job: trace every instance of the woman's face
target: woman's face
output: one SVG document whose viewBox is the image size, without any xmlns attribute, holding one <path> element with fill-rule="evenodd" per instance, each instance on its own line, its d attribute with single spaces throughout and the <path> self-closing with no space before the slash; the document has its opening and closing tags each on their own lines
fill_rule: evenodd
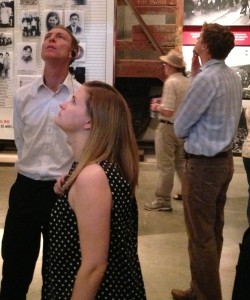
<svg viewBox="0 0 250 300">
<path fill-rule="evenodd" d="M 60 110 L 54 122 L 62 129 L 66 132 L 70 133 L 78 132 L 86 130 L 89 130 L 90 126 L 90 117 L 87 110 L 86 104 L 87 98 L 88 100 L 89 95 L 86 90 L 86 86 L 82 86 L 70 99 L 64 102 L 60 106 Z"/>
<path fill-rule="evenodd" d="M 55 27 L 58 23 L 58 18 L 57 20 L 56 16 L 51 16 L 48 20 L 48 25 L 49 23 L 50 27 Z"/>
</svg>

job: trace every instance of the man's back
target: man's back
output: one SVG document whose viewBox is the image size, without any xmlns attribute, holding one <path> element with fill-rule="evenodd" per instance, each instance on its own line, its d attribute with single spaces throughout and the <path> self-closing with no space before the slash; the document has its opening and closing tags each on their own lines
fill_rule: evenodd
<svg viewBox="0 0 250 300">
<path fill-rule="evenodd" d="M 220 60 L 211 60 L 202 67 L 201 71 L 193 80 L 192 85 L 185 98 L 177 116 L 177 121 L 175 125 L 175 132 L 182 137 L 186 137 L 185 142 L 185 148 L 187 152 L 195 154 L 200 154 L 212 156 L 218 152 L 229 149 L 237 130 L 241 108 L 241 93 L 242 95 L 241 85 L 238 77 L 234 71 L 225 65 L 224 61 Z"/>
</svg>

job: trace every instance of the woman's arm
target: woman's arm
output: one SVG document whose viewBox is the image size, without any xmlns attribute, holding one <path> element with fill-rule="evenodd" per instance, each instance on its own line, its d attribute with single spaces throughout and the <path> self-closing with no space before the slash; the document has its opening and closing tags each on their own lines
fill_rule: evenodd
<svg viewBox="0 0 250 300">
<path fill-rule="evenodd" d="M 69 200 L 72 207 L 76 214 L 79 232 L 82 262 L 77 275 L 73 289 L 72 300 L 94 300 L 107 266 L 109 248 L 110 234 L 110 221 L 112 201 L 111 191 L 104 170 L 97 164 L 93 164 L 86 167 L 78 176 L 69 193 Z"/>
</svg>

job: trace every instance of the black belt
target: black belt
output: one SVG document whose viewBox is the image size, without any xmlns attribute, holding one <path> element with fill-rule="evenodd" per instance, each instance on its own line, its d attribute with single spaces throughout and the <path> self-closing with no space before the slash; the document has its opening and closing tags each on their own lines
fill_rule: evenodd
<svg viewBox="0 0 250 300">
<path fill-rule="evenodd" d="M 167 124 L 173 125 L 175 124 L 167 120 L 160 119 L 159 122 Z"/>
<path fill-rule="evenodd" d="M 24 183 L 31 184 L 55 184 L 56 182 L 56 180 L 35 180 L 23 175 L 19 173 L 17 175 L 18 180 Z"/>
<path fill-rule="evenodd" d="M 190 159 L 194 158 L 199 159 L 208 159 L 219 158 L 223 158 L 228 157 L 228 156 L 231 152 L 231 150 L 225 152 L 221 152 L 213 156 L 198 155 L 187 153 L 186 154 L 187 158 Z"/>
</svg>

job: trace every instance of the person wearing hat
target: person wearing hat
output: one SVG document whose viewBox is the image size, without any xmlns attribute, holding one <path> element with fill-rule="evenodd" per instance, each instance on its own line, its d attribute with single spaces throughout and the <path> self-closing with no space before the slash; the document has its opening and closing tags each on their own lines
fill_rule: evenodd
<svg viewBox="0 0 250 300">
<path fill-rule="evenodd" d="M 159 118 L 159 123 L 155 133 L 155 148 L 158 173 L 155 195 L 156 199 L 149 203 L 144 204 L 144 209 L 151 211 L 172 211 L 171 197 L 174 181 L 175 170 L 181 182 L 185 163 L 185 158 L 183 140 L 176 137 L 174 130 L 175 115 L 180 105 L 189 86 L 189 80 L 185 75 L 185 64 L 182 53 L 172 49 L 167 55 L 159 57 L 163 64 L 165 74 L 167 78 L 164 84 L 161 101 L 156 102 L 152 102 L 150 107 L 151 111 L 158 112 Z"/>
</svg>

